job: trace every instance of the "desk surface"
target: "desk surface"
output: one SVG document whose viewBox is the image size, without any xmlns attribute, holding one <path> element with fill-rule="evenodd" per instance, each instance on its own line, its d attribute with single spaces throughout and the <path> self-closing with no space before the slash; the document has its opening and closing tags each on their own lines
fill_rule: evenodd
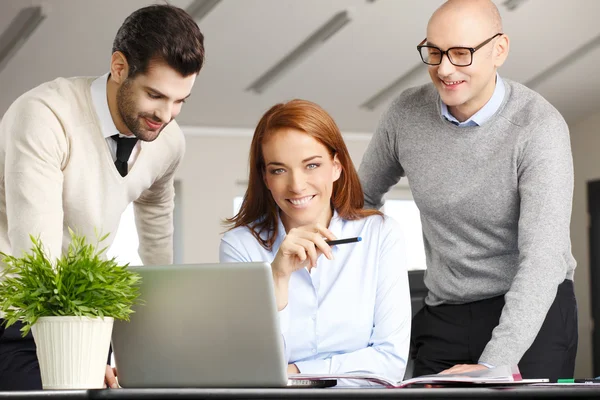
<svg viewBox="0 0 600 400">
<path fill-rule="evenodd" d="M 236 399 L 240 398 L 249 399 L 316 399 L 395 398 L 428 399 L 513 399 L 517 398 L 562 399 L 600 399 L 600 387 L 583 387 L 571 388 L 562 386 L 560 387 L 526 387 L 494 388 L 436 388 L 428 389 L 418 388 L 396 389 L 345 389 L 341 388 L 317 389 L 124 389 L 57 391 L 5 392 L 0 392 L 0 399 L 55 399 L 59 398 L 82 399 L 162 399 L 166 398 L 189 399 Z"/>
</svg>

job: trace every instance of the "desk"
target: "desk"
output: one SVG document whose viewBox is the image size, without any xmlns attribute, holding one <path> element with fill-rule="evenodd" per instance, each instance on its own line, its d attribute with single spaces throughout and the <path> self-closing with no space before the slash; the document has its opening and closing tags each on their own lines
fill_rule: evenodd
<svg viewBox="0 0 600 400">
<path fill-rule="evenodd" d="M 600 387 L 588 388 L 571 388 L 562 386 L 560 387 L 527 387 L 495 388 L 446 388 L 424 389 L 420 388 L 408 389 L 337 389 L 333 388 L 325 389 L 129 389 L 57 391 L 5 392 L 0 392 L 0 399 L 39 399 L 52 400 L 61 398 L 78 399 L 140 399 L 147 400 L 176 398 L 181 399 L 305 399 L 313 400 L 320 399 L 366 399 L 385 398 L 436 399 L 548 399 L 600 399 Z"/>
</svg>

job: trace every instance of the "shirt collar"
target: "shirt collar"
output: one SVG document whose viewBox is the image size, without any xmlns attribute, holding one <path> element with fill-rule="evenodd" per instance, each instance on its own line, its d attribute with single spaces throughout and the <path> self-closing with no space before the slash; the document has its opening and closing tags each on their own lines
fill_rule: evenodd
<svg viewBox="0 0 600 400">
<path fill-rule="evenodd" d="M 505 87 L 503 81 L 497 72 L 496 77 L 496 85 L 492 96 L 488 102 L 475 114 L 470 118 L 463 122 L 459 122 L 455 117 L 451 115 L 446 104 L 440 99 L 441 111 L 443 116 L 449 121 L 460 127 L 469 126 L 480 126 L 484 123 L 496 113 L 502 104 L 505 94 Z"/>
<path fill-rule="evenodd" d="M 116 134 L 120 134 L 114 123 L 109 109 L 107 97 L 107 81 L 110 73 L 101 76 L 94 80 L 91 85 L 91 92 L 92 102 L 100 123 L 100 127 L 104 138 L 110 137 Z"/>
</svg>

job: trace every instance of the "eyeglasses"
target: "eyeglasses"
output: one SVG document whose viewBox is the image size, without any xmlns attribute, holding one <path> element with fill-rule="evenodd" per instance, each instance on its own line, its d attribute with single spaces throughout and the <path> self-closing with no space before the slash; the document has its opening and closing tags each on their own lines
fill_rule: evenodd
<svg viewBox="0 0 600 400">
<path fill-rule="evenodd" d="M 447 55 L 449 62 L 456 66 L 462 67 L 471 65 L 473 60 L 473 53 L 475 52 L 487 44 L 496 37 L 503 35 L 503 33 L 497 33 L 474 48 L 466 47 L 452 47 L 444 51 L 435 46 L 423 45 L 427 40 L 427 37 L 416 47 L 420 55 L 423 62 L 428 65 L 437 65 L 441 64 L 442 59 L 445 53 Z"/>
</svg>

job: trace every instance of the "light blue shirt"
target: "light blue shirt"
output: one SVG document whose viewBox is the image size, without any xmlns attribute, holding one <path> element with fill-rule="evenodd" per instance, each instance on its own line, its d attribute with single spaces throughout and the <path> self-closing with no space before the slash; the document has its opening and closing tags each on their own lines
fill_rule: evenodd
<svg viewBox="0 0 600 400">
<path fill-rule="evenodd" d="M 440 100 L 441 110 L 442 114 L 448 121 L 452 122 L 460 127 L 469 126 L 480 126 L 497 112 L 503 101 L 505 94 L 505 89 L 504 82 L 498 74 L 496 76 L 496 85 L 492 96 L 488 102 L 476 113 L 464 122 L 459 122 L 449 111 L 447 105 Z"/>
<path fill-rule="evenodd" d="M 362 237 L 362 242 L 332 246 L 334 261 L 322 256 L 310 273 L 304 268 L 293 273 L 290 280 L 288 305 L 278 314 L 288 363 L 295 363 L 301 373 L 317 374 L 364 373 L 379 374 L 398 381 L 403 379 L 408 356 L 411 326 L 411 305 L 408 280 L 405 243 L 398 224 L 389 217 L 373 216 L 354 221 L 343 220 L 335 213 L 328 227 L 337 238 Z M 279 234 L 271 251 L 266 250 L 252 235 L 248 227 L 238 227 L 226 233 L 220 241 L 220 262 L 242 262 L 261 261 L 272 262 L 285 236 L 285 229 L 279 220 Z"/>
</svg>

